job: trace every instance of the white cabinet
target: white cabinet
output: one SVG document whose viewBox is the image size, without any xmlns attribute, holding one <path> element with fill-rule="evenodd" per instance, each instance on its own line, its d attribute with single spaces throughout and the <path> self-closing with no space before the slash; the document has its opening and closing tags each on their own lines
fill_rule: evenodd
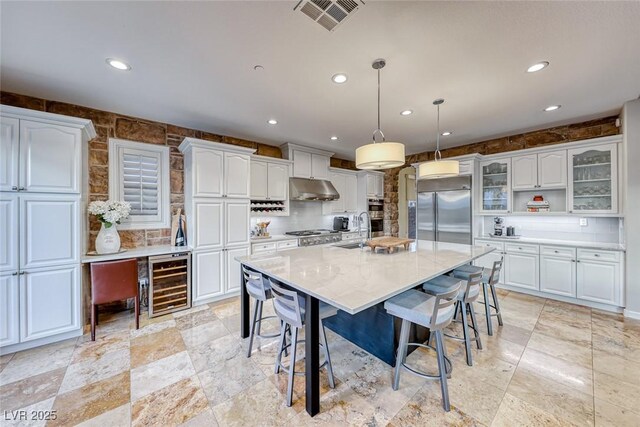
<svg viewBox="0 0 640 427">
<path fill-rule="evenodd" d="M 18 241 L 19 237 L 18 218 L 18 195 L 9 193 L 0 193 L 0 272 L 16 272 L 18 269 Z"/>
<path fill-rule="evenodd" d="M 14 118 L 4 117 L 0 117 L 0 191 L 17 191 L 19 184 L 18 172 L 19 166 L 19 120 Z"/>
<path fill-rule="evenodd" d="M 80 228 L 78 198 L 73 196 L 41 195 L 24 195 L 19 197 L 20 201 L 20 269 L 26 269 L 79 262 L 79 238 Z"/>
<path fill-rule="evenodd" d="M 224 202 L 220 199 L 194 199 L 193 204 L 194 218 L 192 224 L 188 227 L 189 241 L 195 250 L 222 248 L 224 243 Z"/>
<path fill-rule="evenodd" d="M 19 277 L 17 272 L 9 274 L 4 274 L 0 275 L 0 346 L 5 346 L 18 343 L 19 341 Z"/>
<path fill-rule="evenodd" d="M 79 266 L 75 265 L 70 265 L 43 269 L 35 269 L 20 273 L 20 341 L 23 342 L 71 331 L 76 330 L 81 327 L 81 318 Z"/>
<path fill-rule="evenodd" d="M 493 269 L 494 262 L 502 260 L 503 261 L 503 265 L 499 279 L 499 283 L 504 283 L 505 269 L 504 249 L 504 245 L 502 242 L 494 241 L 480 240 L 476 240 L 474 245 L 490 247 L 496 249 L 488 254 L 482 256 L 474 261 L 474 265 L 485 268 Z"/>
<path fill-rule="evenodd" d="M 19 186 L 30 192 L 67 193 L 80 193 L 81 159 L 81 151 L 82 137 L 80 129 L 27 120 L 20 120 L 20 151 Z"/>
<path fill-rule="evenodd" d="M 619 305 L 623 305 L 622 286 L 622 277 L 623 265 L 619 252 L 578 249 L 577 260 L 577 297 L 586 300 L 608 304 Z"/>
<path fill-rule="evenodd" d="M 289 166 L 285 164 L 253 160 L 252 158 L 251 163 L 251 177 L 250 196 L 251 200 L 265 200 L 284 201 L 288 199 L 289 170 Z"/>
<path fill-rule="evenodd" d="M 607 144 L 605 145 L 574 149 L 568 150 L 568 165 L 570 172 L 568 195 L 570 212 L 575 213 L 585 212 L 602 214 L 618 212 L 618 195 L 617 144 Z"/>
<path fill-rule="evenodd" d="M 250 219 L 249 218 L 249 200 L 238 200 L 236 201 L 225 201 L 225 218 L 223 222 L 225 230 L 225 247 L 234 246 L 249 245 L 250 241 L 249 228 Z"/>
<path fill-rule="evenodd" d="M 231 152 L 224 152 L 224 192 L 223 197 L 234 198 L 249 198 L 250 176 L 250 156 L 246 154 L 242 154 Z"/>
<path fill-rule="evenodd" d="M 267 200 L 268 196 L 268 163 L 254 160 L 252 158 L 251 163 L 250 192 L 250 196 L 251 200 Z"/>
<path fill-rule="evenodd" d="M 236 292 L 240 290 L 241 284 L 241 270 L 240 263 L 234 258 L 249 255 L 249 247 L 241 247 L 243 248 L 228 249 L 225 251 L 226 265 L 226 279 L 225 283 L 226 287 L 226 292 Z"/>
<path fill-rule="evenodd" d="M 481 162 L 480 166 L 481 172 L 481 210 L 485 212 L 498 213 L 510 213 L 511 207 L 510 195 L 511 193 L 511 159 L 498 159 Z"/>
<path fill-rule="evenodd" d="M 293 150 L 293 176 L 295 177 L 317 179 L 329 179 L 329 157 L 321 154 L 312 153 L 295 149 L 297 150 Z"/>
<path fill-rule="evenodd" d="M 540 249 L 541 254 L 540 259 L 540 291 L 570 297 L 576 297 L 576 249 L 574 248 L 547 246 L 542 246 Z"/>
<path fill-rule="evenodd" d="M 564 150 L 559 150 L 557 151 L 548 152 L 538 154 L 538 183 L 539 187 L 548 189 L 553 188 L 566 188 L 567 184 L 567 152 Z"/>
<path fill-rule="evenodd" d="M 192 177 L 192 196 L 197 198 L 202 197 L 223 197 L 223 172 L 224 156 L 223 152 L 208 149 L 194 148 L 190 156 L 185 159 L 185 169 L 190 169 Z"/>
<path fill-rule="evenodd" d="M 354 174 L 345 175 L 345 183 L 344 212 L 357 212 L 357 207 L 358 203 L 357 199 L 358 189 L 357 178 Z"/>
<path fill-rule="evenodd" d="M 366 192 L 367 198 L 373 198 L 382 199 L 384 196 L 384 174 L 372 173 L 366 173 Z"/>
<path fill-rule="evenodd" d="M 509 285 L 535 290 L 539 290 L 539 257 L 538 253 L 539 249 L 538 245 L 524 244 L 515 244 L 507 243 L 505 246 L 505 283 Z"/>
<path fill-rule="evenodd" d="M 193 272 L 192 276 L 194 280 L 192 285 L 193 289 L 193 299 L 194 303 L 199 301 L 221 296 L 224 292 L 223 286 L 224 268 L 224 253 L 222 249 L 219 250 L 198 252 L 193 252 Z"/>
<path fill-rule="evenodd" d="M 330 175 L 330 179 L 336 190 L 340 196 L 338 200 L 323 203 L 323 214 L 353 213 L 357 212 L 358 206 L 358 180 L 356 174 L 349 172 L 342 172 L 334 168 Z"/>
<path fill-rule="evenodd" d="M 567 184 L 566 149 L 556 151 L 512 157 L 511 161 L 512 165 L 512 190 L 530 190 L 538 188 L 552 189 L 555 188 L 565 188 Z"/>
</svg>

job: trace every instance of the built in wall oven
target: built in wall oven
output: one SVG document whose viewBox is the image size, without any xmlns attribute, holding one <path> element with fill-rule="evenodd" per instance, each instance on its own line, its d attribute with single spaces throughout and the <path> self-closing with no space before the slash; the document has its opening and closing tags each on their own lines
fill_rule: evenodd
<svg viewBox="0 0 640 427">
<path fill-rule="evenodd" d="M 371 223 L 371 229 L 372 237 L 378 237 L 384 235 L 384 226 L 383 222 L 384 216 L 384 201 L 381 199 L 368 199 L 368 212 L 370 217 Z"/>
</svg>

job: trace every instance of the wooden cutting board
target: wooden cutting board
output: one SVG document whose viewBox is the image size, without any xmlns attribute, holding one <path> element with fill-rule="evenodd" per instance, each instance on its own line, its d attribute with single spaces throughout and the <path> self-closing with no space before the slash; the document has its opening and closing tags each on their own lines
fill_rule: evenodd
<svg viewBox="0 0 640 427">
<path fill-rule="evenodd" d="M 380 237 L 382 238 L 377 238 L 367 241 L 366 244 L 375 252 L 377 248 L 382 248 L 388 253 L 392 253 L 396 251 L 398 247 L 403 246 L 407 250 L 409 246 L 414 240 L 410 239 L 393 237 Z"/>
</svg>

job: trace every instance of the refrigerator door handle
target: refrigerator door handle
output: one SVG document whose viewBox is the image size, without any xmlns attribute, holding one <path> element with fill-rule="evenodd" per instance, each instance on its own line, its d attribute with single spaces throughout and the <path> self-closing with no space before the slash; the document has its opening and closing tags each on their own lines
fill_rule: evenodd
<svg viewBox="0 0 640 427">
<path fill-rule="evenodd" d="M 433 200 L 434 214 L 434 239 L 435 241 L 439 241 L 438 217 L 438 194 L 439 193 L 436 192 L 432 193 Z"/>
</svg>

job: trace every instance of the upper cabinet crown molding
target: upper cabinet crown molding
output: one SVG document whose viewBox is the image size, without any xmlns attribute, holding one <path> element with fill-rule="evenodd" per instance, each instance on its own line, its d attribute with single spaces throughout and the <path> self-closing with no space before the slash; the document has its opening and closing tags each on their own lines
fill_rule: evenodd
<svg viewBox="0 0 640 427">
<path fill-rule="evenodd" d="M 293 150 L 305 151 L 309 153 L 332 157 L 335 153 L 328 151 L 314 148 L 296 144 L 290 143 L 285 143 L 280 146 L 283 156 L 287 159 L 293 160 L 291 154 Z"/>
<path fill-rule="evenodd" d="M 251 160 L 254 161 L 260 161 L 272 163 L 278 163 L 283 164 L 290 165 L 294 164 L 292 160 L 284 159 L 254 154 L 252 155 L 251 156 Z"/>
<path fill-rule="evenodd" d="M 19 119 L 27 119 L 45 123 L 81 129 L 83 134 L 83 138 L 87 140 L 94 139 L 97 135 L 95 129 L 91 120 L 40 111 L 4 105 L 0 104 L 0 115 Z"/>
<path fill-rule="evenodd" d="M 256 149 L 243 147 L 238 146 L 229 144 L 209 141 L 196 138 L 186 137 L 183 141 L 178 148 L 182 153 L 193 147 L 200 148 L 213 149 L 220 150 L 228 152 L 234 152 L 244 154 L 252 154 L 256 152 Z"/>
</svg>

